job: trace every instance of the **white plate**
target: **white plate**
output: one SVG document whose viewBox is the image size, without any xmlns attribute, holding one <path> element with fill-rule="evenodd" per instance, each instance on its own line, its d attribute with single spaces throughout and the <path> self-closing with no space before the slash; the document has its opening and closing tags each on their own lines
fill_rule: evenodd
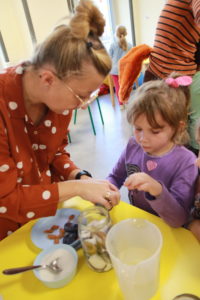
<svg viewBox="0 0 200 300">
<path fill-rule="evenodd" d="M 39 248 L 41 249 L 45 249 L 53 245 L 54 245 L 54 241 L 47 238 L 47 233 L 44 232 L 44 230 L 50 229 L 52 225 L 57 225 L 64 228 L 64 224 L 69 221 L 68 219 L 70 215 L 75 215 L 75 217 L 72 222 L 77 224 L 77 220 L 80 213 L 80 211 L 75 209 L 65 208 L 57 210 L 57 212 L 55 216 L 47 217 L 42 218 L 37 221 L 32 228 L 31 233 L 31 239 L 34 244 Z M 56 234 L 55 235 L 59 234 L 59 230 L 55 230 L 52 234 Z M 78 242 L 76 241 L 71 244 L 71 246 L 72 246 Z M 62 239 L 60 239 L 60 243 L 62 243 Z"/>
</svg>

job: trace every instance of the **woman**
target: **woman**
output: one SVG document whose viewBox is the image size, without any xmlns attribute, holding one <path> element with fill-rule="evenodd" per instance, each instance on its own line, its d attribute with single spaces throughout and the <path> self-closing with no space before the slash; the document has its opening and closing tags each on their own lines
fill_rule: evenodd
<svg viewBox="0 0 200 300">
<path fill-rule="evenodd" d="M 69 26 L 60 26 L 48 36 L 46 40 L 38 46 L 31 60 L 19 66 L 7 69 L 0 77 L 0 202 L 0 240 L 31 219 L 54 215 L 56 211 L 58 203 L 77 195 L 92 202 L 101 204 L 110 209 L 119 202 L 119 191 L 113 185 L 106 181 L 91 179 L 91 175 L 86 171 L 81 171 L 70 159 L 69 154 L 65 151 L 67 130 L 71 117 L 73 109 L 87 105 L 91 99 L 91 95 L 100 85 L 109 72 L 111 67 L 110 59 L 99 38 L 103 32 L 105 23 L 102 15 L 96 7 L 89 1 L 80 1 L 75 15 L 70 22 Z"/>
</svg>

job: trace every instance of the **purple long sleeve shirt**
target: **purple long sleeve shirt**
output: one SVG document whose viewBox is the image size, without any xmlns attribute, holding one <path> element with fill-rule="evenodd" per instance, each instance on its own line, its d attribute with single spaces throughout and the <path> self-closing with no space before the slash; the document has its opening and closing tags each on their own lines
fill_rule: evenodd
<svg viewBox="0 0 200 300">
<path fill-rule="evenodd" d="M 162 184 L 163 188 L 162 193 L 157 197 L 153 197 L 149 194 L 142 191 L 133 190 L 129 192 L 129 199 L 132 204 L 144 210 L 159 216 L 165 220 L 170 226 L 179 227 L 185 224 L 188 220 L 191 207 L 194 201 L 194 190 L 195 184 L 198 174 L 198 169 L 195 163 L 196 158 L 194 154 L 183 146 L 176 146 L 169 152 L 161 156 L 152 156 L 143 151 L 132 136 L 112 171 L 107 178 L 112 183 L 119 188 L 121 187 L 128 176 L 136 172 L 144 172 L 149 175 Z"/>
</svg>

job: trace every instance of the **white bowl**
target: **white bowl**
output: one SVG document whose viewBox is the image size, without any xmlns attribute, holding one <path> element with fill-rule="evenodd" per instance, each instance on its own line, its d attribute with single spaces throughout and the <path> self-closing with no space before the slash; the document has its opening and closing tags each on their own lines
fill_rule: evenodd
<svg viewBox="0 0 200 300">
<path fill-rule="evenodd" d="M 54 245 L 53 246 L 48 248 L 41 252 L 40 253 L 36 258 L 34 262 L 34 265 L 39 265 L 48 264 L 53 260 L 59 257 L 58 261 L 58 265 L 61 267 L 62 271 L 58 273 L 54 273 L 52 272 L 47 268 L 35 269 L 33 270 L 36 277 L 47 286 L 51 288 L 59 288 L 65 285 L 71 281 L 75 275 L 78 261 L 78 256 L 74 248 L 68 245 L 64 244 L 60 245 Z"/>
</svg>

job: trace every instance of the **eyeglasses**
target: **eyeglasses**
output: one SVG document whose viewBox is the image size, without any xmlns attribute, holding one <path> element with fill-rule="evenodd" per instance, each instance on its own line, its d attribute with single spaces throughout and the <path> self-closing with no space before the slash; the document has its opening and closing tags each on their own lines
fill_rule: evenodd
<svg viewBox="0 0 200 300">
<path fill-rule="evenodd" d="M 69 91 L 75 96 L 80 103 L 80 106 L 78 107 L 83 107 L 87 106 L 93 102 L 97 97 L 98 95 L 99 89 L 95 90 L 88 98 L 84 99 L 83 99 L 73 91 L 73 89 L 64 82 L 61 76 L 60 76 L 55 72 L 53 70 L 45 69 L 43 69 L 51 72 L 55 75 L 53 76 L 55 76 L 60 80 L 67 89 Z"/>
<path fill-rule="evenodd" d="M 78 95 L 74 92 L 72 88 L 62 80 L 63 83 L 68 90 L 77 98 L 81 105 L 79 106 L 82 107 L 86 106 L 90 104 L 97 98 L 98 94 L 98 92 L 99 90 L 94 91 L 88 98 L 84 99 L 83 99 Z"/>
</svg>

